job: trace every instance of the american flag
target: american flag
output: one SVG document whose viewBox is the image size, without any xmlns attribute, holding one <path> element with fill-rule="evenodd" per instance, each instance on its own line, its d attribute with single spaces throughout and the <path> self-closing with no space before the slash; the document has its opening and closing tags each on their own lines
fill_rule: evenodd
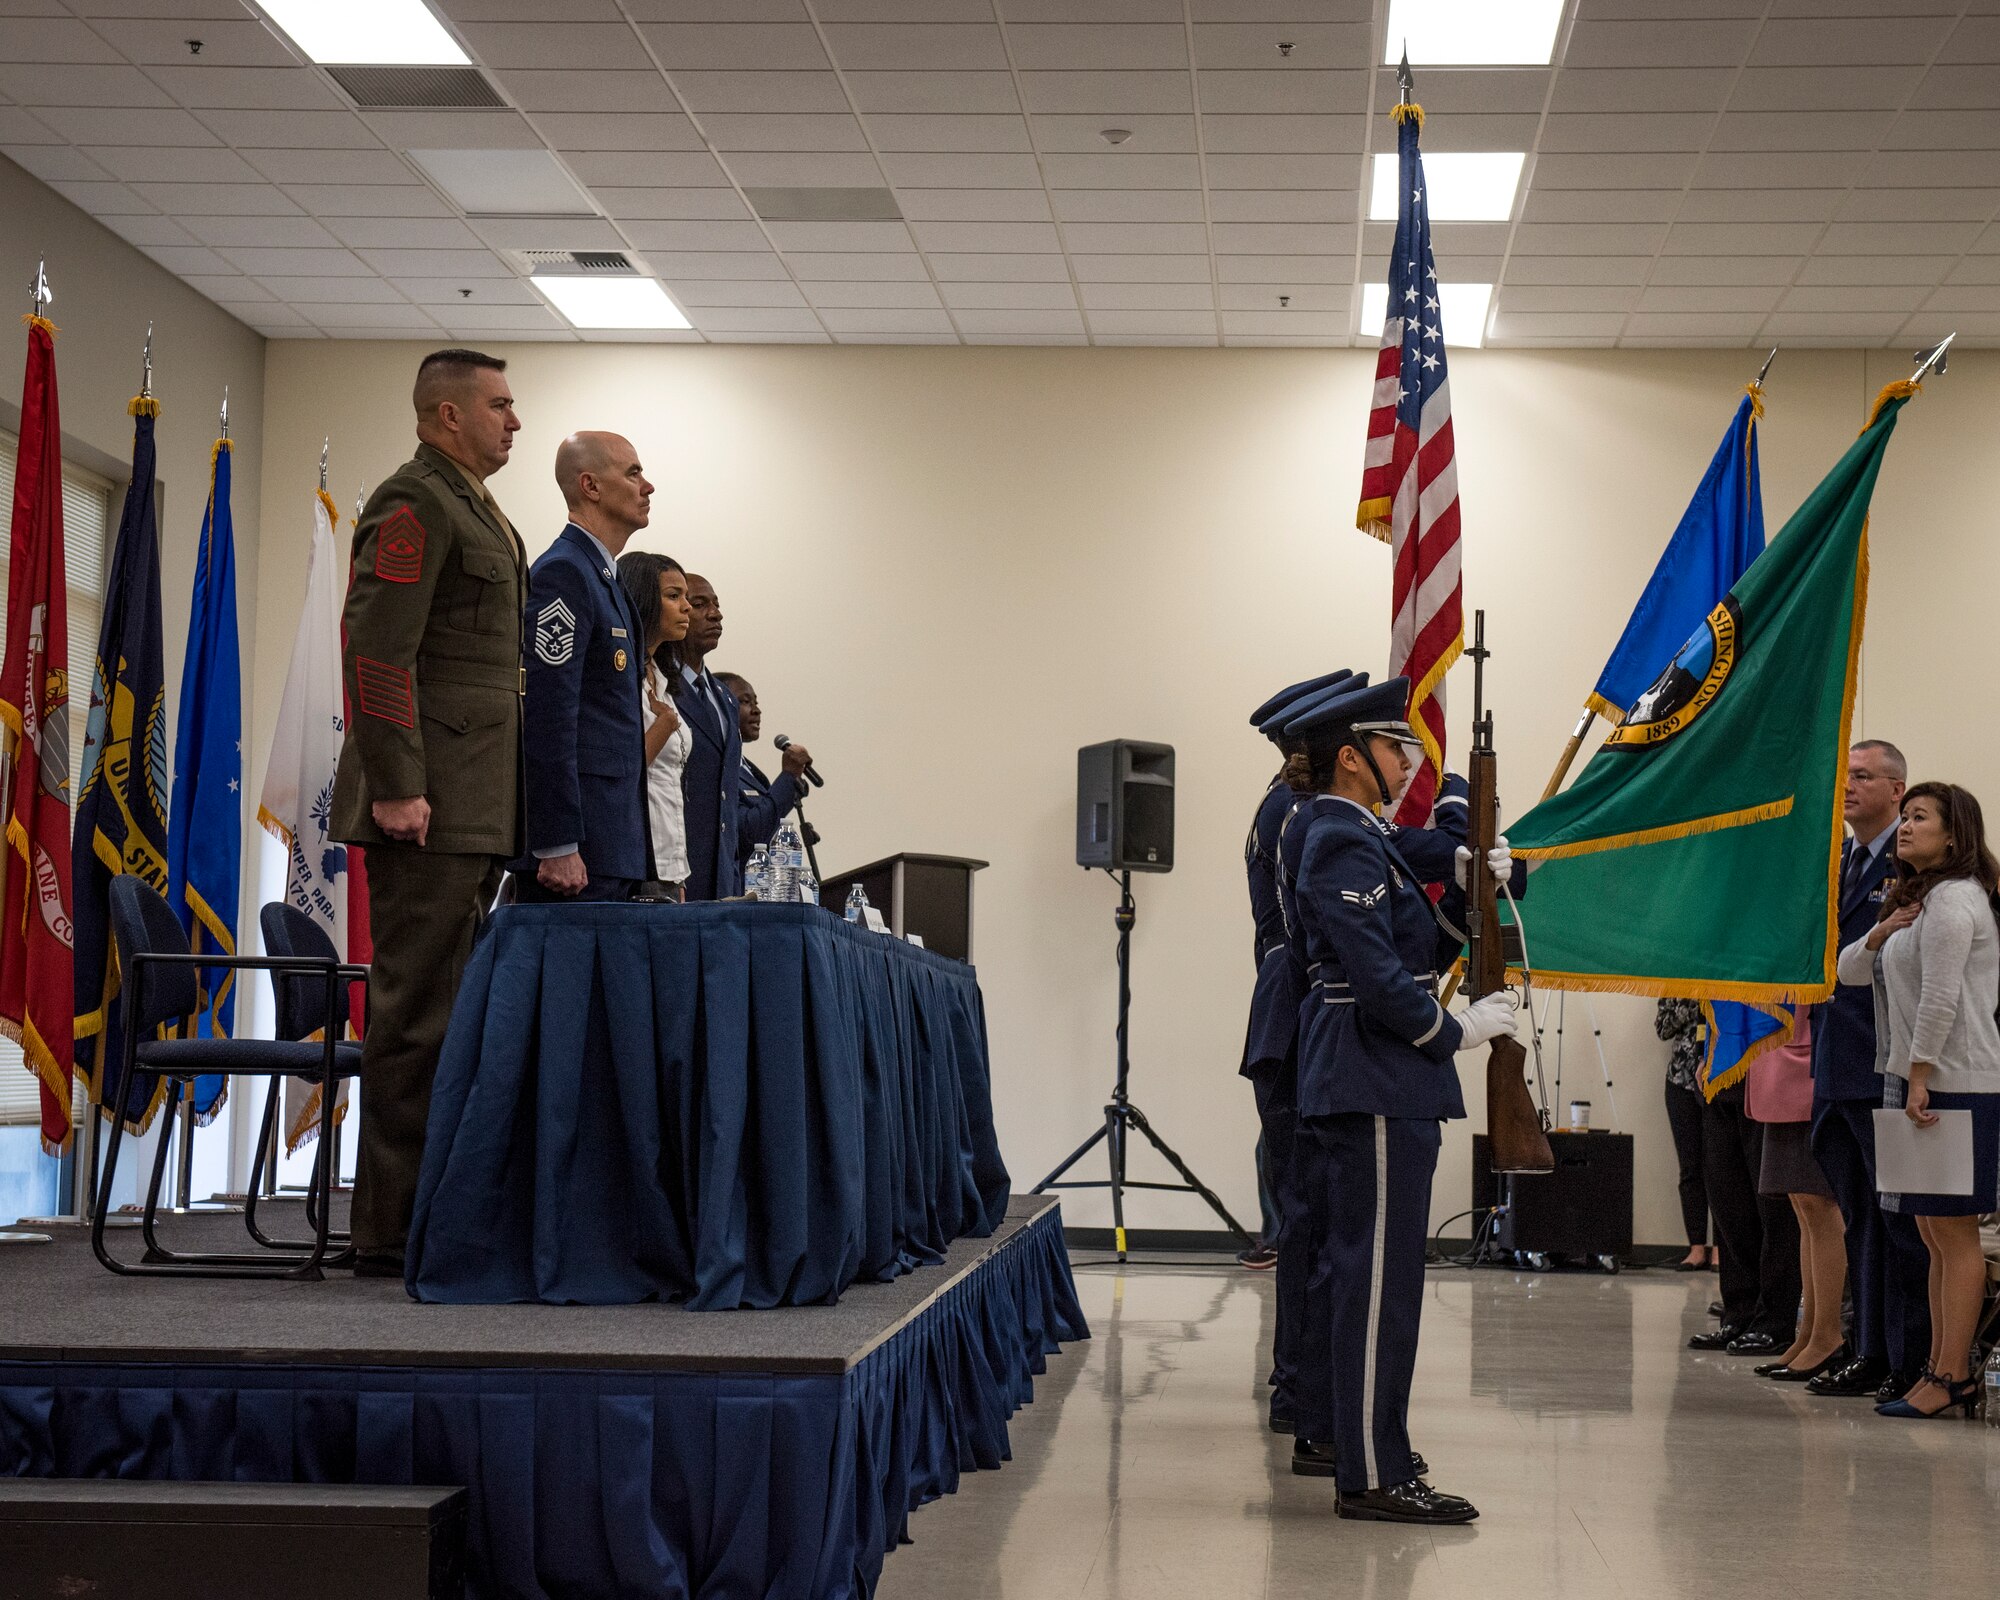
<svg viewBox="0 0 2000 1600">
<path fill-rule="evenodd" d="M 1410 722 L 1424 743 L 1426 758 L 1397 811 L 1396 820 L 1411 826 L 1429 822 L 1443 766 L 1445 741 L 1444 676 L 1463 648 L 1459 512 L 1445 347 L 1419 140 L 1421 113 L 1416 106 L 1397 106 L 1401 194 L 1356 525 L 1391 545 L 1393 571 L 1390 673 L 1411 679 Z"/>
</svg>

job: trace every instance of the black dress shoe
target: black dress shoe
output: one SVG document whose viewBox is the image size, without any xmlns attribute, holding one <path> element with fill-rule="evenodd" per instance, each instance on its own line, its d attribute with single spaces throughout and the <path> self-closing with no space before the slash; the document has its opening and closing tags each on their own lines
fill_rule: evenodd
<svg viewBox="0 0 2000 1600">
<path fill-rule="evenodd" d="M 1901 1398 L 1914 1388 L 1923 1373 L 1891 1372 L 1875 1391 L 1878 1404 L 1886 1404 Z"/>
<path fill-rule="evenodd" d="M 1752 1369 L 1754 1374 L 1761 1377 L 1775 1377 L 1790 1370 L 1783 1361 L 1759 1363 Z"/>
<path fill-rule="evenodd" d="M 1886 1363 L 1878 1359 L 1854 1358 L 1850 1356 L 1846 1363 L 1808 1380 L 1807 1393 L 1821 1397 L 1850 1397 L 1875 1396 L 1889 1374 Z"/>
<path fill-rule="evenodd" d="M 400 1252 L 359 1252 L 351 1266 L 355 1277 L 404 1279 L 405 1275 L 405 1260 Z"/>
<path fill-rule="evenodd" d="M 1335 1475 L 1335 1451 L 1331 1444 L 1305 1440 L 1295 1440 L 1293 1452 L 1292 1469 L 1295 1475 L 1331 1477 Z M 1429 1472 L 1428 1462 L 1412 1448 L 1411 1455 L 1412 1473 L 1420 1479 Z"/>
<path fill-rule="evenodd" d="M 1849 1363 L 1849 1353 L 1843 1345 L 1818 1363 L 1803 1367 L 1783 1366 L 1767 1374 L 1775 1381 L 1789 1383 L 1808 1383 L 1817 1378 L 1837 1371 Z"/>
<path fill-rule="evenodd" d="M 1724 1303 L 1718 1299 L 1710 1302 L 1707 1308 L 1707 1314 L 1714 1318 L 1721 1318 L 1724 1313 Z"/>
<path fill-rule="evenodd" d="M 1749 1356 L 1764 1355 L 1784 1349 L 1784 1344 L 1772 1335 L 1755 1330 L 1746 1332 L 1724 1345 L 1725 1352 L 1734 1356 Z"/>
<path fill-rule="evenodd" d="M 1733 1341 L 1746 1332 L 1740 1325 L 1725 1323 L 1717 1328 L 1691 1337 L 1688 1341 L 1688 1348 L 1700 1351 L 1724 1351 Z"/>
<path fill-rule="evenodd" d="M 1274 1409 L 1269 1414 L 1268 1425 L 1271 1432 L 1283 1435 L 1293 1435 L 1296 1430 L 1296 1415 Z"/>
<path fill-rule="evenodd" d="M 1337 1513 L 1341 1518 L 1439 1525 L 1463 1524 L 1476 1520 L 1477 1509 L 1465 1499 L 1436 1491 L 1419 1477 L 1404 1483 L 1374 1490 L 1338 1493 Z"/>
</svg>

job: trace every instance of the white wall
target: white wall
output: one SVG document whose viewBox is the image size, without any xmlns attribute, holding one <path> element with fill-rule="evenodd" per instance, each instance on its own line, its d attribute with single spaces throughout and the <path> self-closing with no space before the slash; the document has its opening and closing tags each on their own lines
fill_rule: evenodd
<svg viewBox="0 0 2000 1600">
<path fill-rule="evenodd" d="M 1246 1223 L 1255 1219 L 1252 1100 L 1235 1074 L 1252 971 L 1239 850 L 1274 760 L 1243 718 L 1280 684 L 1342 664 L 1381 672 L 1386 651 L 1387 551 L 1351 528 L 1373 352 L 590 346 L 503 345 L 526 427 L 494 489 L 535 550 L 555 536 L 563 513 L 548 467 L 561 433 L 598 426 L 630 434 L 659 487 L 649 544 L 714 579 L 728 620 L 717 662 L 755 680 L 770 729 L 810 742 L 829 781 L 812 804 L 830 871 L 903 848 L 979 855 L 979 963 L 989 1008 L 1002 1145 L 1019 1186 L 1029 1185 L 1091 1128 L 1112 1075 L 1114 888 L 1072 864 L 1074 749 L 1118 735 L 1171 742 L 1179 756 L 1177 870 L 1138 882 L 1133 1051 L 1135 1098 Z M 1469 605 L 1487 608 L 1508 813 L 1532 803 L 1644 578 L 1712 451 L 1755 358 L 1748 352 L 1493 352 L 1452 355 Z M 1909 409 L 1878 498 L 1876 580 L 1859 731 L 1902 739 L 1920 772 L 1947 768 L 1992 790 L 1991 756 L 1964 748 L 1963 711 L 1984 715 L 1995 465 L 1986 434 L 2000 388 L 2000 361 L 1969 353 Z M 407 396 L 419 346 L 277 342 L 268 351 L 263 585 L 244 611 L 265 639 L 287 639 L 299 603 L 320 440 L 330 433 L 341 506 L 410 454 Z M 1896 367 L 1854 352 L 1793 350 L 1773 369 L 1763 443 L 1767 513 L 1773 532 L 1855 433 L 1874 387 Z M 1624 1128 L 1638 1134 L 1637 1238 L 1671 1243 L 1680 1232 L 1649 1001 L 1597 998 Z M 1435 1221 L 1468 1204 L 1468 1128 L 1447 1136 Z M 1208 1226 L 1192 1197 L 1138 1195 L 1127 1218 L 1135 1226 Z M 253 751 L 261 764 L 280 690 L 282 651 L 258 666 Z M 1565 1082 L 1605 1110 L 1593 1056 L 1571 1049 Z M 1453 676 L 1457 749 L 1471 698 L 1466 668 Z M 1109 1220 L 1097 1196 L 1069 1197 L 1073 1222 Z"/>
</svg>

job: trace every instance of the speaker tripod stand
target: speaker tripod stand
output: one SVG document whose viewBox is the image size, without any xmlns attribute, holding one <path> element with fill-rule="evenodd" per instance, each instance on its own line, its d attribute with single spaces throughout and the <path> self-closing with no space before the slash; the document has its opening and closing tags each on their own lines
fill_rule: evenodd
<svg viewBox="0 0 2000 1600">
<path fill-rule="evenodd" d="M 1254 1242 L 1219 1199 L 1153 1127 L 1129 1096 L 1130 943 L 1137 907 L 1131 892 L 1131 872 L 1116 873 L 1121 898 L 1114 917 L 1118 933 L 1118 1015 L 1116 1035 L 1116 1077 L 1110 1099 L 1104 1108 L 1103 1123 L 1033 1189 L 1036 1194 L 1059 1189 L 1108 1188 L 1111 1192 L 1116 1256 L 1121 1263 L 1128 1258 L 1123 1199 L 1128 1188 L 1196 1193 L 1247 1246 Z M 1131 1132 L 1139 1132 L 1185 1181 L 1171 1183 L 1128 1179 L 1126 1173 Z M 1058 1181 L 1102 1140 L 1108 1146 L 1109 1179 Z"/>
</svg>

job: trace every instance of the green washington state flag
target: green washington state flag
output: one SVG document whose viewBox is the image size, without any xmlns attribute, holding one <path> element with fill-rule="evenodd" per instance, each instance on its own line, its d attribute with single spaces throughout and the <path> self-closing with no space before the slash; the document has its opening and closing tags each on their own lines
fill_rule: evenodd
<svg viewBox="0 0 2000 1600">
<path fill-rule="evenodd" d="M 1526 957 L 1535 981 L 1549 987 L 1775 1003 L 1824 1000 L 1833 989 L 1837 928 L 1835 905 L 1845 766 L 1866 600 L 1868 508 L 1883 454 L 1913 385 L 1904 381 L 1882 391 L 1865 431 L 1646 690 L 1569 788 L 1537 806 L 1507 830 L 1515 855 L 1542 862 L 1524 906 Z"/>
</svg>

